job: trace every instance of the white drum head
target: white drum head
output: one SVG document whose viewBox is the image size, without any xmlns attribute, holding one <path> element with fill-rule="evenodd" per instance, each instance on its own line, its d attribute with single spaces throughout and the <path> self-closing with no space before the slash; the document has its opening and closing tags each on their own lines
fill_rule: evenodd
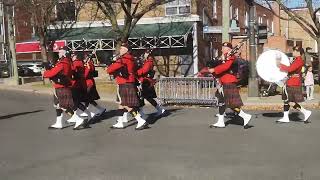
<svg viewBox="0 0 320 180">
<path fill-rule="evenodd" d="M 264 80 L 268 82 L 278 82 L 286 78 L 287 76 L 287 72 L 282 72 L 277 66 L 277 59 L 279 59 L 282 65 L 283 64 L 289 66 L 290 64 L 289 58 L 282 52 L 277 50 L 269 50 L 264 52 L 259 56 L 259 57 L 256 64 L 257 72 L 260 77 Z"/>
</svg>

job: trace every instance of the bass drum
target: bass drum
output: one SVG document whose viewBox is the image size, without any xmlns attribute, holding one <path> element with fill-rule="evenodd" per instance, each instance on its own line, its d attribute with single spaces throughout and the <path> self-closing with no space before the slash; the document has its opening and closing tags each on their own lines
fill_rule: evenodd
<svg viewBox="0 0 320 180">
<path fill-rule="evenodd" d="M 280 71 L 279 67 L 277 67 L 277 62 L 280 61 L 282 65 L 283 64 L 287 66 L 291 65 L 290 64 L 290 61 L 288 57 L 282 52 L 277 50 L 270 50 L 263 52 L 259 57 L 256 64 L 256 67 L 258 75 L 264 80 L 268 82 L 275 83 L 281 87 L 284 86 L 285 82 L 287 79 L 287 72 Z"/>
</svg>

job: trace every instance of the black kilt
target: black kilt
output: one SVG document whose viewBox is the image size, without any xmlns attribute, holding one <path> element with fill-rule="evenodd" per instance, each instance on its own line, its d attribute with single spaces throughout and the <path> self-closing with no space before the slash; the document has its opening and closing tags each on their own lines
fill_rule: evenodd
<svg viewBox="0 0 320 180">
<path fill-rule="evenodd" d="M 148 81 L 144 81 L 142 84 L 142 89 L 141 96 L 146 99 L 153 98 L 157 98 L 156 92 L 154 86 Z"/>
<path fill-rule="evenodd" d="M 71 110 L 74 106 L 74 103 L 72 95 L 72 92 L 70 88 L 59 88 L 55 89 L 55 94 L 53 98 L 54 103 L 55 107 L 60 109 L 61 108 L 66 109 L 70 108 Z"/>
<path fill-rule="evenodd" d="M 99 100 L 100 98 L 99 93 L 98 93 L 95 85 L 90 88 L 88 88 L 87 93 L 87 98 L 88 102 L 93 102 L 91 101 Z"/>
<path fill-rule="evenodd" d="M 77 107 L 78 107 L 79 103 L 84 102 L 88 101 L 87 100 L 87 94 L 85 89 L 79 88 L 72 88 L 72 95 L 74 103 L 74 106 Z"/>
<path fill-rule="evenodd" d="M 304 102 L 304 98 L 302 90 L 302 87 L 300 86 L 286 86 L 286 88 L 283 88 L 282 96 L 282 100 L 290 102 L 294 102 L 298 103 L 300 102 Z"/>
<path fill-rule="evenodd" d="M 241 98 L 239 91 L 239 88 L 235 85 L 237 84 L 224 84 L 223 87 L 223 96 L 226 107 L 227 108 L 239 108 L 243 106 L 244 105 Z"/>
<path fill-rule="evenodd" d="M 118 95 L 120 102 L 121 105 L 131 107 L 139 107 L 140 105 L 140 100 L 138 96 L 138 93 L 136 85 L 133 83 L 128 83 L 124 84 L 120 84 L 118 88 Z"/>
</svg>

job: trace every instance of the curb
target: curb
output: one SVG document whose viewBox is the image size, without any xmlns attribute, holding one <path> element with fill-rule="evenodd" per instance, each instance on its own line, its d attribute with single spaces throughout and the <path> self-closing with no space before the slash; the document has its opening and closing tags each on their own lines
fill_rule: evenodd
<svg viewBox="0 0 320 180">
<path fill-rule="evenodd" d="M 246 110 L 276 110 L 278 111 L 283 108 L 283 103 L 282 101 L 276 102 L 270 102 L 261 103 L 265 100 L 261 99 L 257 99 L 258 103 L 254 102 L 253 103 L 251 99 L 249 102 L 244 100 L 244 104 L 243 109 Z M 12 86 L 4 86 L 0 85 L 0 90 L 10 90 L 26 92 L 33 93 L 51 95 L 53 92 L 51 88 L 37 89 L 33 89 L 33 88 L 29 86 L 25 86 L 21 85 L 20 87 Z M 301 103 L 302 106 L 308 109 L 320 109 L 320 102 L 310 102 L 308 103 L 305 102 Z M 107 95 L 103 93 L 99 93 L 100 95 L 100 100 L 102 101 L 111 102 L 115 102 L 115 94 L 114 96 L 110 95 Z M 247 98 L 242 98 L 245 99 Z"/>
</svg>

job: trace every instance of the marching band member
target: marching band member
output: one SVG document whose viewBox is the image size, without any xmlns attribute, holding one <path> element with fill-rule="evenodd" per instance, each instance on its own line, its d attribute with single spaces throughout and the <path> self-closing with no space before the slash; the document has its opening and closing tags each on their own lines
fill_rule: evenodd
<svg viewBox="0 0 320 180">
<path fill-rule="evenodd" d="M 243 105 L 236 83 L 237 83 L 237 78 L 233 73 L 231 69 L 232 65 L 236 58 L 234 55 L 229 56 L 229 54 L 232 50 L 232 44 L 228 42 L 222 43 L 222 54 L 223 52 L 225 62 L 213 68 L 209 68 L 209 72 L 213 73 L 217 76 L 219 76 L 220 83 L 222 84 L 221 88 L 219 91 L 220 96 L 218 96 L 219 106 L 219 110 L 218 121 L 214 124 L 210 125 L 210 127 L 225 128 L 224 115 L 226 108 L 230 108 L 239 116 L 243 119 L 244 123 L 243 125 L 246 130 L 249 127 L 248 124 L 251 119 L 252 115 L 242 112 L 244 111 L 240 109 Z"/>
<path fill-rule="evenodd" d="M 80 58 L 78 53 L 73 52 L 71 53 L 72 65 L 73 78 L 72 81 L 72 93 L 75 106 L 76 107 L 78 107 L 80 113 L 82 110 L 81 116 L 83 116 L 87 117 L 87 121 L 91 119 L 90 114 L 86 109 L 86 106 L 82 103 L 86 101 L 86 84 L 84 76 L 84 64 L 82 59 Z M 73 117 L 68 120 L 66 121 L 70 123 L 75 123 L 76 121 L 75 114 Z"/>
<path fill-rule="evenodd" d="M 153 69 L 154 65 L 153 63 L 153 59 L 151 55 L 151 51 L 146 51 L 144 54 L 144 59 L 143 66 L 137 71 L 138 79 L 141 85 L 141 94 L 142 98 L 147 100 L 152 106 L 154 106 L 157 111 L 156 116 L 159 116 L 165 113 L 165 109 L 155 100 L 157 97 L 154 86 L 155 82 L 153 78 L 155 73 Z M 142 106 L 139 111 L 142 116 L 143 116 L 143 106 Z"/>
<path fill-rule="evenodd" d="M 87 96 L 87 109 L 90 113 L 90 116 L 93 118 L 102 115 L 105 111 L 106 113 L 106 108 L 104 108 L 97 104 L 95 101 L 100 99 L 99 93 L 97 91 L 95 82 L 94 78 L 95 68 L 94 63 L 92 59 L 88 54 L 85 54 L 85 69 L 84 74 L 87 90 L 86 88 Z"/>
<path fill-rule="evenodd" d="M 305 122 L 303 123 L 309 123 L 308 119 L 311 115 L 311 111 L 304 109 L 299 103 L 304 101 L 304 97 L 302 91 L 302 89 L 301 70 L 304 64 L 304 63 L 301 56 L 303 54 L 303 50 L 300 46 L 295 46 L 293 49 L 293 53 L 294 59 L 290 66 L 285 66 L 287 65 L 280 64 L 280 61 L 276 62 L 279 67 L 281 71 L 289 72 L 288 73 L 288 78 L 289 78 L 286 83 L 286 86 L 283 87 L 282 100 L 284 100 L 284 113 L 283 118 L 280 119 L 275 122 L 283 123 L 287 123 L 290 122 L 289 117 L 289 111 L 290 107 L 289 103 L 291 102 L 295 103 L 293 107 L 293 108 L 298 110 L 303 113 L 304 117 L 303 121 Z"/>
<path fill-rule="evenodd" d="M 65 113 L 74 114 L 72 116 L 75 120 L 75 125 L 74 129 L 78 129 L 81 126 L 85 124 L 85 120 L 80 117 L 81 112 L 75 108 L 73 99 L 72 94 L 71 86 L 72 86 L 71 80 L 72 76 L 72 70 L 71 63 L 69 59 L 66 55 L 67 51 L 64 49 L 60 49 L 58 54 L 60 58 L 54 67 L 45 71 L 43 75 L 44 78 L 50 78 L 54 83 L 53 85 L 55 89 L 54 100 L 54 104 L 56 108 L 56 115 L 57 113 L 56 123 L 50 126 L 49 129 L 61 129 L 65 127 Z"/>
<path fill-rule="evenodd" d="M 128 51 L 128 49 L 124 44 L 120 48 L 120 57 L 112 64 L 107 68 L 107 72 L 115 77 L 116 81 L 118 85 L 118 96 L 120 101 L 120 105 L 118 111 L 118 118 L 117 123 L 110 128 L 120 129 L 124 129 L 123 115 L 126 110 L 138 121 L 137 125 L 135 129 L 140 130 L 147 128 L 148 123 L 141 116 L 138 111 L 140 106 L 140 101 L 138 96 L 136 84 L 135 69 L 135 65 L 133 57 Z"/>
</svg>

